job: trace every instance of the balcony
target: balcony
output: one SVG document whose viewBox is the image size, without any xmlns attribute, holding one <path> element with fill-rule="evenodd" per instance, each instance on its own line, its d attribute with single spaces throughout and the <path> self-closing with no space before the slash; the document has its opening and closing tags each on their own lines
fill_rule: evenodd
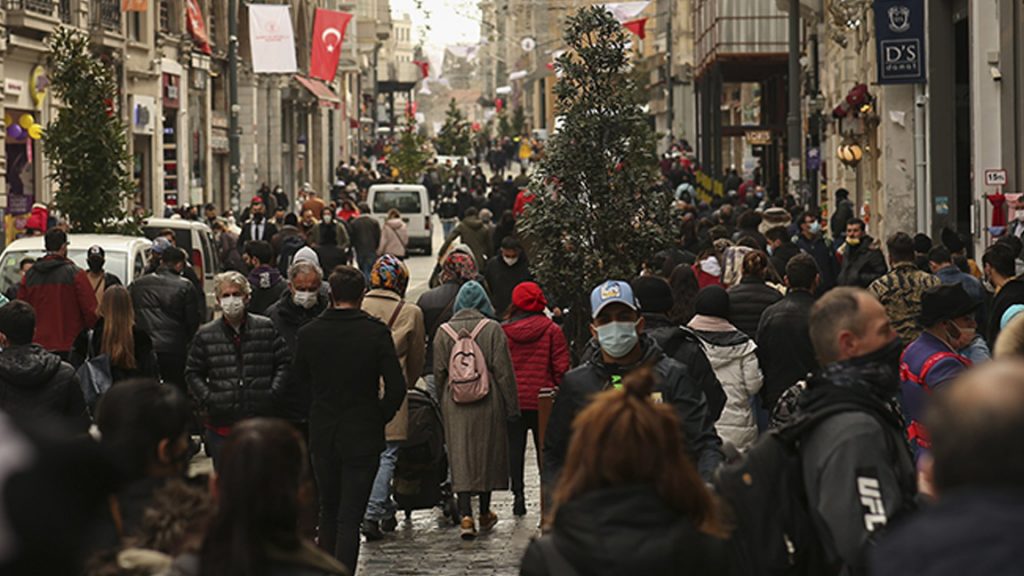
<svg viewBox="0 0 1024 576">
<path fill-rule="evenodd" d="M 6 26 L 17 34 L 18 29 L 25 29 L 48 34 L 54 31 L 60 23 L 58 16 L 58 3 L 54 0 L 3 0 L 2 8 L 6 10 Z"/>
</svg>

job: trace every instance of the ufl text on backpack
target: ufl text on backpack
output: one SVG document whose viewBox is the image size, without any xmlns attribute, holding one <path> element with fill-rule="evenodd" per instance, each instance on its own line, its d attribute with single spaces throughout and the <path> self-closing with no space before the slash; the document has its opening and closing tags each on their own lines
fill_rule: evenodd
<svg viewBox="0 0 1024 576">
<path fill-rule="evenodd" d="M 454 340 L 448 363 L 448 382 L 454 402 L 461 404 L 467 404 L 476 402 L 486 397 L 489 391 L 489 373 L 483 353 L 476 339 L 489 320 L 482 319 L 470 333 L 462 330 L 457 333 L 447 322 L 440 327 Z"/>
</svg>

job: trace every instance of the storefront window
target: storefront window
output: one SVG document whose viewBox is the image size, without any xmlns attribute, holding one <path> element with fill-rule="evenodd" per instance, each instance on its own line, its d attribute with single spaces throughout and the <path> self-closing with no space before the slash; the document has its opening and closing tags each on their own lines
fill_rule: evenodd
<svg viewBox="0 0 1024 576">
<path fill-rule="evenodd" d="M 762 125 L 762 86 L 758 83 L 723 83 L 721 108 L 722 116 L 722 125 L 727 126 L 741 126 L 748 127 Z"/>
</svg>

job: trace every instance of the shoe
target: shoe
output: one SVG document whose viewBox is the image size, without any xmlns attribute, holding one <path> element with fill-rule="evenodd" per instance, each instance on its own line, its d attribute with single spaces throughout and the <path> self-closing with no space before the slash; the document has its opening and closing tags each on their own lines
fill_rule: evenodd
<svg viewBox="0 0 1024 576">
<path fill-rule="evenodd" d="M 513 514 L 518 517 L 525 516 L 527 511 L 525 502 L 525 498 L 521 495 L 517 495 L 514 500 L 513 509 Z"/>
<path fill-rule="evenodd" d="M 497 515 L 493 512 L 489 512 L 485 515 L 481 515 L 479 518 L 480 528 L 481 531 L 485 531 L 489 530 L 495 526 L 498 520 Z"/>
<path fill-rule="evenodd" d="M 385 538 L 377 521 L 365 520 L 361 524 L 360 529 L 361 533 L 366 537 L 367 542 L 378 541 Z"/>
<path fill-rule="evenodd" d="M 476 526 L 471 516 L 466 516 L 462 518 L 460 528 L 460 537 L 464 540 L 473 540 L 477 534 Z"/>
<path fill-rule="evenodd" d="M 380 521 L 380 528 L 383 532 L 387 533 L 394 532 L 397 528 L 398 522 L 395 516 L 390 516 Z"/>
</svg>

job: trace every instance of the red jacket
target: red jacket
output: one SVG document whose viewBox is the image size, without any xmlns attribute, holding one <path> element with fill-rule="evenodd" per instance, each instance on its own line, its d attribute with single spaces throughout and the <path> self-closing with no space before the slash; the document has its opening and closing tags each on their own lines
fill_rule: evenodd
<svg viewBox="0 0 1024 576">
<path fill-rule="evenodd" d="M 84 271 L 62 256 L 51 254 L 37 261 L 27 273 L 20 284 L 17 297 L 31 305 L 36 312 L 36 327 L 33 341 L 47 350 L 55 352 L 66 352 L 71 350 L 75 338 L 85 329 L 93 327 L 96 321 L 96 295 Z"/>
<path fill-rule="evenodd" d="M 502 325 L 508 340 L 518 391 L 520 410 L 538 410 L 538 394 L 542 388 L 553 388 L 558 386 L 569 367 L 569 354 L 566 339 L 560 328 L 543 314 L 535 314 L 510 321 Z"/>
</svg>

